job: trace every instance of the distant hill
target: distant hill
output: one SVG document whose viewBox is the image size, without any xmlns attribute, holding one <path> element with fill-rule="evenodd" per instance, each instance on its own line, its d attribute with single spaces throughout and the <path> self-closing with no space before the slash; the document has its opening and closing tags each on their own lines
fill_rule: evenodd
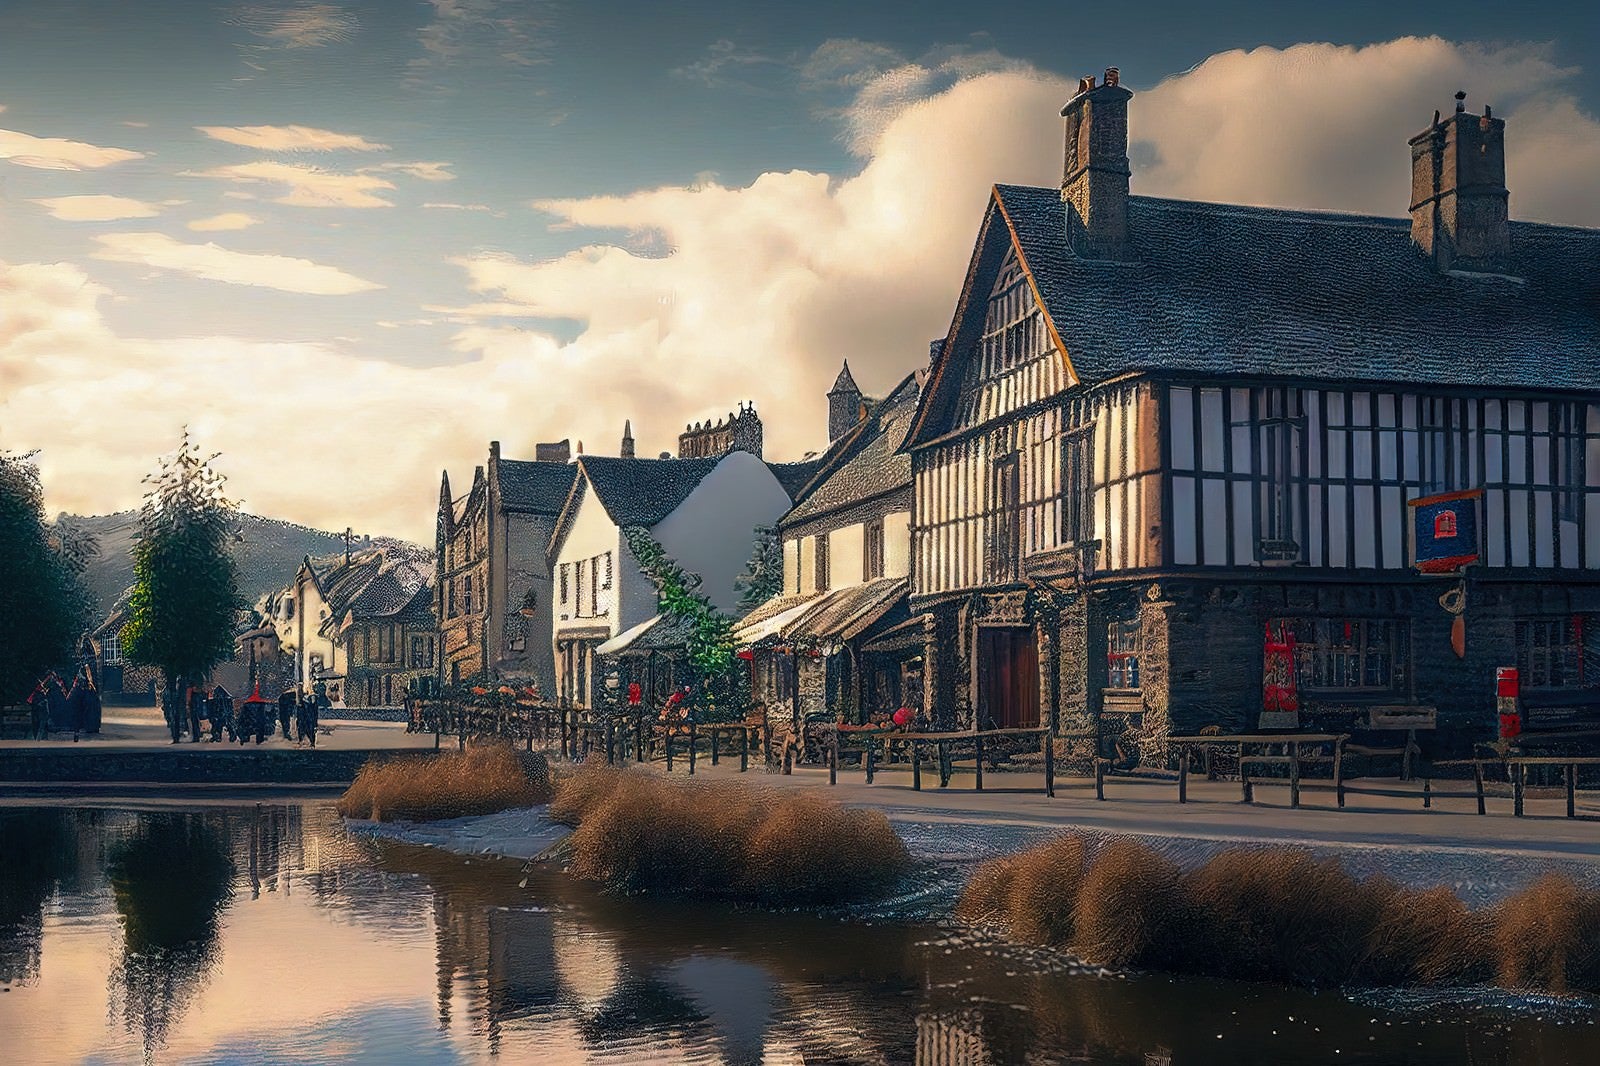
<svg viewBox="0 0 1600 1066">
<path fill-rule="evenodd" d="M 243 597 L 249 603 L 290 583 L 304 556 L 325 556 L 344 551 L 345 544 L 342 536 L 275 519 L 243 514 L 238 527 L 242 541 L 234 543 Z M 98 605 L 98 617 L 106 615 L 122 592 L 133 583 L 132 547 L 137 533 L 138 512 L 129 511 L 103 516 L 76 516 L 63 514 L 57 518 L 97 537 L 100 553 L 86 570 L 85 580 Z M 373 538 L 373 544 L 412 545 L 386 537 Z M 360 548 L 365 541 L 357 541 L 354 546 Z"/>
</svg>

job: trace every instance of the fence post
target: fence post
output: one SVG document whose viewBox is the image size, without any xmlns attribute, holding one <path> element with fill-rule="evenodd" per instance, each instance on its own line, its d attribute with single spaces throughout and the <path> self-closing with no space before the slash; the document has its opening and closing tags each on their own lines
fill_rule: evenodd
<svg viewBox="0 0 1600 1066">
<path fill-rule="evenodd" d="M 1524 814 L 1524 793 L 1526 774 L 1526 766 L 1519 763 L 1512 766 L 1513 789 L 1514 799 L 1514 816 L 1521 818 Z"/>
<path fill-rule="evenodd" d="M 750 731 L 748 725 L 741 727 L 740 733 L 741 737 L 741 747 L 740 770 L 741 774 L 748 771 L 748 764 Z"/>
<path fill-rule="evenodd" d="M 864 745 L 865 749 L 864 759 L 866 783 L 872 785 L 875 775 L 875 745 L 869 737 Z"/>
<path fill-rule="evenodd" d="M 981 792 L 983 788 L 983 736 L 979 734 L 974 736 L 975 754 L 975 790 Z"/>
<path fill-rule="evenodd" d="M 605 756 L 607 765 L 614 765 L 615 761 L 614 754 L 614 721 L 608 716 L 605 722 L 604 742 L 605 746 Z"/>
<path fill-rule="evenodd" d="M 941 789 L 948 787 L 951 772 L 948 748 L 948 741 L 940 739 L 937 743 L 938 764 Z"/>
<path fill-rule="evenodd" d="M 1290 797 L 1292 808 L 1300 808 L 1300 746 L 1298 741 L 1293 741 L 1289 745 Z"/>
<path fill-rule="evenodd" d="M 690 746 L 689 757 L 689 775 L 694 775 L 696 771 L 697 745 L 697 723 L 695 717 L 691 715 L 688 722 L 688 738 Z"/>
<path fill-rule="evenodd" d="M 1333 773 L 1337 807 L 1342 810 L 1345 806 L 1345 789 L 1342 766 L 1345 738 L 1341 737 L 1336 741 L 1334 754 Z"/>
<path fill-rule="evenodd" d="M 1423 805 L 1424 809 L 1431 809 L 1431 776 L 1424 779 L 1423 792 Z"/>
<path fill-rule="evenodd" d="M 913 740 L 910 742 L 912 766 L 913 791 L 921 791 L 920 746 L 919 741 Z"/>
<path fill-rule="evenodd" d="M 1481 762 L 1474 758 L 1473 762 L 1477 810 L 1478 815 L 1485 815 L 1486 811 L 1483 770 Z"/>
<path fill-rule="evenodd" d="M 1575 799 L 1577 768 L 1577 764 L 1568 764 L 1565 768 L 1566 806 L 1566 815 L 1568 819 L 1575 818 Z"/>
<path fill-rule="evenodd" d="M 1187 745 L 1179 745 L 1178 803 L 1183 804 L 1187 802 L 1188 760 L 1189 749 Z"/>
<path fill-rule="evenodd" d="M 720 731 L 714 727 L 711 734 L 711 761 L 713 766 L 719 765 L 719 745 Z"/>
<path fill-rule="evenodd" d="M 840 740 L 837 726 L 833 731 L 829 747 L 829 783 L 831 787 L 837 784 L 837 775 L 839 760 L 839 748 Z"/>
<path fill-rule="evenodd" d="M 772 728 L 770 722 L 764 721 L 762 725 L 763 747 L 763 756 L 764 764 L 769 770 L 772 765 Z"/>
<path fill-rule="evenodd" d="M 1245 758 L 1245 745 L 1242 741 L 1239 746 L 1239 769 L 1241 784 L 1242 802 L 1247 803 L 1253 802 L 1253 791 Z"/>
<path fill-rule="evenodd" d="M 664 728 L 665 736 L 665 752 L 666 770 L 669 774 L 673 768 L 674 747 L 673 740 L 674 734 L 672 724 L 668 723 Z"/>
<path fill-rule="evenodd" d="M 1100 801 L 1104 801 L 1104 778 L 1106 762 L 1096 753 L 1095 762 L 1095 785 L 1096 799 Z"/>
<path fill-rule="evenodd" d="M 1047 729 L 1044 734 L 1044 758 L 1045 792 L 1047 798 L 1053 798 L 1055 794 L 1054 739 L 1053 730 Z"/>
</svg>

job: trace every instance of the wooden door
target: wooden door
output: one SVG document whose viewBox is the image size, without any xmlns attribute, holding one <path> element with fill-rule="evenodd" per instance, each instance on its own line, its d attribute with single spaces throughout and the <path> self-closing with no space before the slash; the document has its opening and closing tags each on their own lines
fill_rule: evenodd
<svg viewBox="0 0 1600 1066">
<path fill-rule="evenodd" d="M 1040 722 L 1038 657 L 1034 631 L 1030 628 L 979 628 L 979 728 L 1035 728 Z"/>
</svg>

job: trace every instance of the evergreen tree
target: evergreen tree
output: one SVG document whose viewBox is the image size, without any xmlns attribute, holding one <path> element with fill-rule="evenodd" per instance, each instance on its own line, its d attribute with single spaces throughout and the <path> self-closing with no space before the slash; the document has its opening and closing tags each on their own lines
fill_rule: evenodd
<svg viewBox="0 0 1600 1066">
<path fill-rule="evenodd" d="M 778 529 L 774 526 L 758 526 L 755 531 L 755 539 L 751 555 L 744 572 L 735 579 L 735 586 L 740 594 L 738 604 L 741 611 L 748 612 L 783 592 L 783 553 Z"/>
<path fill-rule="evenodd" d="M 78 576 L 93 553 L 92 540 L 52 530 L 44 521 L 42 488 L 32 453 L 19 455 L 0 453 L 0 705 L 24 700 L 38 678 L 52 668 L 70 675 L 75 641 L 89 622 L 90 600 Z"/>
<path fill-rule="evenodd" d="M 124 655 L 133 662 L 161 669 L 169 692 L 176 689 L 180 678 L 199 681 L 234 653 L 234 616 L 242 604 L 235 561 L 229 549 L 234 537 L 235 506 L 223 495 L 224 477 L 211 468 L 216 456 L 202 457 L 185 431 L 178 452 L 160 460 L 159 469 L 144 480 L 150 486 L 141 512 L 139 533 L 133 550 L 135 583 L 127 605 L 129 620 L 123 630 Z"/>
</svg>

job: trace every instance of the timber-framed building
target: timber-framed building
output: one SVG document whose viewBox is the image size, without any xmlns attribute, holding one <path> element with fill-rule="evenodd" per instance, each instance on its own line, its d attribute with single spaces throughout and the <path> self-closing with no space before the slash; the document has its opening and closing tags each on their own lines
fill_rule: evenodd
<svg viewBox="0 0 1600 1066">
<path fill-rule="evenodd" d="M 904 446 L 913 463 L 911 611 L 925 617 L 925 711 L 943 728 L 1128 723 L 1155 753 L 1171 732 L 1256 729 L 1272 656 L 1287 646 L 1301 721 L 1357 729 L 1394 710 L 1433 714 L 1452 742 L 1490 728 L 1496 665 L 1522 666 L 1525 688 L 1570 689 L 1595 684 L 1600 596 L 1600 231 L 1508 221 L 1502 119 L 1456 110 L 1411 139 L 1410 218 L 1364 217 L 1130 196 L 1126 91 L 1113 68 L 1101 85 L 1088 77 L 1064 109 L 1066 150 L 1061 188 L 994 187 L 955 313 Z M 1472 494 L 1483 537 L 1464 583 L 1414 573 L 1408 541 L 1411 500 L 1456 492 Z M 1464 591 L 1464 644 L 1458 656 L 1441 594 Z"/>
</svg>

